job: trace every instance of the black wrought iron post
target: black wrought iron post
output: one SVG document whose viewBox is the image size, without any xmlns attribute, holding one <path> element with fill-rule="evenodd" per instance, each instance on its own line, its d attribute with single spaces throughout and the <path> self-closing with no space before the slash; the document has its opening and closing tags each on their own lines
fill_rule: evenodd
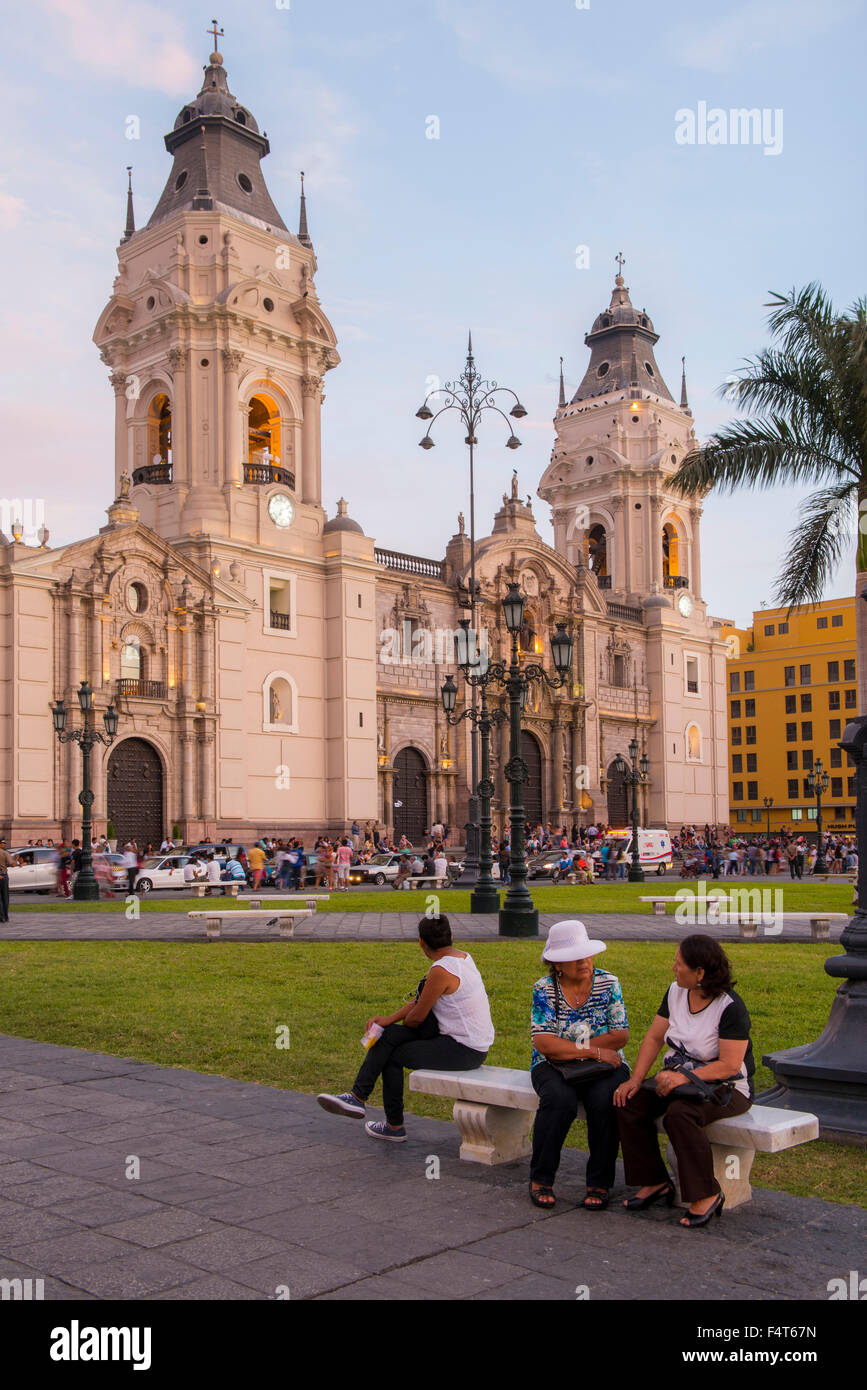
<svg viewBox="0 0 867 1390">
<path fill-rule="evenodd" d="M 441 693 L 445 717 L 450 724 L 456 725 L 468 717 L 479 731 L 481 746 L 481 777 L 478 785 L 480 808 L 480 834 L 478 878 L 470 898 L 471 911 L 475 913 L 491 913 L 497 911 L 500 905 L 499 893 L 492 874 L 493 862 L 491 844 L 491 799 L 495 791 L 490 775 L 490 737 L 492 726 L 506 722 L 507 714 L 499 709 L 491 710 L 488 705 L 486 671 L 479 676 L 472 675 L 470 662 L 461 667 L 465 678 L 480 695 L 480 707 L 473 704 L 455 717 L 454 710 L 458 691 L 450 675 L 444 684 Z M 465 620 L 461 625 L 469 640 L 469 622 Z"/>
<path fill-rule="evenodd" d="M 806 780 L 810 792 L 816 796 L 817 814 L 817 856 L 814 868 L 814 874 L 826 874 L 828 871 L 824 853 L 821 810 L 821 799 L 829 784 L 829 773 L 823 770 L 822 760 L 818 757 L 809 772 Z"/>
<path fill-rule="evenodd" d="M 82 831 L 81 864 L 73 889 L 73 899 L 88 901 L 99 900 L 99 887 L 93 871 L 91 842 L 92 838 L 92 819 L 91 812 L 94 796 L 91 786 L 91 772 L 90 757 L 93 746 L 98 742 L 107 745 L 112 743 L 117 733 L 118 715 L 112 702 L 103 714 L 105 734 L 92 728 L 93 704 L 93 690 L 86 680 L 81 682 L 78 697 L 83 720 L 83 728 L 65 731 L 67 711 L 63 701 L 58 699 L 52 707 L 55 731 L 61 743 L 78 742 L 82 756 L 82 788 L 78 798 L 82 808 Z"/>
<path fill-rule="evenodd" d="M 763 804 L 767 812 L 767 832 L 768 840 L 770 840 L 771 831 L 770 824 L 770 811 L 774 804 L 774 799 L 771 797 L 763 797 Z"/>
<path fill-rule="evenodd" d="M 619 753 L 615 761 L 618 773 L 625 782 L 633 786 L 631 819 L 632 831 L 631 862 L 627 876 L 629 882 L 645 882 L 645 875 L 640 863 L 639 829 L 638 822 L 638 786 L 646 781 L 649 765 L 647 755 L 643 754 L 639 762 L 638 758 L 639 746 L 637 739 L 633 738 L 629 745 L 631 768 Z"/>
<path fill-rule="evenodd" d="M 514 419 L 522 419 L 527 413 L 515 393 L 508 388 L 499 387 L 496 381 L 483 380 L 476 370 L 470 332 L 465 368 L 458 380 L 428 393 L 422 406 L 416 413 L 418 418 L 432 423 L 447 410 L 457 411 L 467 430 L 465 441 L 469 449 L 470 489 L 470 583 L 469 588 L 470 630 L 476 634 L 476 607 L 479 595 L 475 574 L 474 464 L 474 447 L 478 443 L 477 429 L 483 411 L 490 409 L 501 415 L 508 425 L 508 420 L 494 398 L 500 391 L 514 397 L 514 404 L 509 413 Z M 470 790 L 466 835 L 464 869 L 458 882 L 467 885 L 480 883 L 480 861 L 482 836 L 479 812 L 480 789 L 479 784 L 478 744 L 480 729 L 476 684 L 471 691 L 472 711 Z M 514 450 L 522 445 L 509 425 L 509 437 L 504 447 Z M 419 446 L 427 450 L 435 446 L 428 426 L 427 432 Z M 428 404 L 431 398 L 444 397 L 444 402 L 434 414 Z"/>
</svg>

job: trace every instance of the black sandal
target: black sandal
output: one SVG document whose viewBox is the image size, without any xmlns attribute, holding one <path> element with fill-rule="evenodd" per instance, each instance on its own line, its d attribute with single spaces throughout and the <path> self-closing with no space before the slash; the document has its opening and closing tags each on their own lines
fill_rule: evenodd
<svg viewBox="0 0 867 1390">
<path fill-rule="evenodd" d="M 608 1207 L 609 1203 L 609 1190 L 598 1187 L 588 1187 L 585 1197 L 580 1206 L 588 1210 L 602 1210 Z M 590 1203 L 587 1198 L 595 1198 L 600 1199 Z"/>
<path fill-rule="evenodd" d="M 551 1209 L 556 1204 L 556 1200 L 553 1189 L 548 1186 L 541 1186 L 534 1188 L 531 1181 L 529 1188 L 530 1200 L 537 1206 L 544 1209 Z M 541 1199 L 546 1197 L 552 1200 L 545 1201 Z"/>
</svg>

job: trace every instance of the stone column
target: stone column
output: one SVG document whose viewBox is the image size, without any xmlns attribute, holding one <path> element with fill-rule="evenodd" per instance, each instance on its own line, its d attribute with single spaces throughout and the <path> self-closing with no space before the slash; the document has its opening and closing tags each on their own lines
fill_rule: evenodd
<svg viewBox="0 0 867 1390">
<path fill-rule="evenodd" d="M 115 394 L 115 460 L 116 486 L 118 493 L 120 486 L 120 475 L 125 471 L 132 472 L 126 418 L 127 405 L 126 388 L 128 377 L 126 371 L 113 371 L 109 377 Z"/>
<path fill-rule="evenodd" d="M 625 525 L 623 521 L 623 497 L 615 496 L 611 501 L 611 508 L 614 515 L 614 532 L 613 539 L 614 545 L 613 566 L 609 558 L 608 569 L 611 576 L 613 589 L 623 589 L 627 587 L 628 547 L 628 541 Z"/>
<path fill-rule="evenodd" d="M 663 587 L 662 556 L 662 528 L 660 522 L 663 501 L 657 497 L 652 497 L 650 501 L 649 515 L 650 521 L 650 566 L 649 570 L 651 581 L 656 583 L 661 592 Z"/>
<path fill-rule="evenodd" d="M 201 747 L 202 769 L 202 800 L 201 811 L 206 835 L 214 834 L 216 819 L 214 755 L 215 737 L 213 733 L 203 733 L 199 737 Z"/>
<path fill-rule="evenodd" d="M 690 516 L 692 536 L 690 547 L 689 562 L 689 568 L 686 572 L 689 580 L 689 588 L 692 594 L 700 597 L 701 591 L 700 535 L 700 522 L 702 514 L 702 507 L 695 506 L 690 509 Z"/>
<path fill-rule="evenodd" d="M 175 483 L 181 482 L 189 486 L 192 482 L 192 453 L 188 417 L 187 354 L 186 348 L 176 347 L 169 350 L 167 358 L 173 381 L 172 402 L 172 478 Z"/>
<path fill-rule="evenodd" d="M 196 735 L 190 732 L 185 732 L 180 735 L 182 750 L 182 816 L 186 823 L 196 818 L 197 808 L 195 790 L 195 773 L 194 756 Z"/>
<path fill-rule="evenodd" d="M 304 375 L 301 379 L 303 399 L 302 452 L 303 501 L 317 505 L 321 503 L 321 464 L 320 445 L 321 379 L 314 375 Z"/>
<path fill-rule="evenodd" d="M 102 603 L 102 594 L 94 584 L 92 595 L 90 622 L 90 668 L 89 677 L 91 686 L 94 691 L 100 690 L 103 685 L 103 629 L 101 613 Z"/>
<path fill-rule="evenodd" d="M 215 640 L 213 615 L 203 607 L 200 613 L 201 626 L 198 635 L 199 665 L 199 677 L 195 697 L 206 702 L 209 712 L 213 711 L 215 676 L 214 663 Z"/>
<path fill-rule="evenodd" d="M 239 487 L 242 482 L 242 464 L 246 457 L 246 446 L 242 434 L 242 415 L 238 394 L 238 377 L 244 358 L 240 351 L 225 348 L 222 355 L 224 369 L 223 396 L 225 428 L 224 445 L 224 482 Z M 244 405 L 244 418 L 248 408 Z"/>
<path fill-rule="evenodd" d="M 393 783 L 393 768 L 389 767 L 382 769 L 383 791 L 383 805 L 382 824 L 384 832 L 388 837 L 392 837 L 394 828 Z"/>
</svg>

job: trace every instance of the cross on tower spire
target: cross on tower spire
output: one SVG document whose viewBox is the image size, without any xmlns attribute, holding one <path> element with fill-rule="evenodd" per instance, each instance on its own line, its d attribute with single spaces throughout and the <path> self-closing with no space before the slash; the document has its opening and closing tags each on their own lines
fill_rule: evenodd
<svg viewBox="0 0 867 1390">
<path fill-rule="evenodd" d="M 622 280 L 622 268 L 625 263 L 625 259 L 620 251 L 614 260 L 618 263 L 619 269 L 618 274 L 618 278 Z"/>
<path fill-rule="evenodd" d="M 207 32 L 212 35 L 214 41 L 213 44 L 214 51 L 217 51 L 217 39 L 224 36 L 224 29 L 217 29 L 217 20 L 212 18 L 213 29 L 209 29 Z"/>
</svg>

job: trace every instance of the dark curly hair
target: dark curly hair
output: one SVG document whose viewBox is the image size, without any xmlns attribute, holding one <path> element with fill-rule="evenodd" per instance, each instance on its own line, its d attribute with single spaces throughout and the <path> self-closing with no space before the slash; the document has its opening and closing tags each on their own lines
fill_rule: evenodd
<svg viewBox="0 0 867 1390">
<path fill-rule="evenodd" d="M 732 990 L 736 982 L 732 979 L 730 962 L 718 941 L 709 935 L 697 933 L 685 937 L 679 944 L 681 957 L 690 970 L 702 969 L 705 973 L 700 985 L 701 991 L 713 998 Z"/>
<path fill-rule="evenodd" d="M 420 939 L 432 950 L 439 950 L 452 945 L 452 934 L 449 920 L 443 915 L 430 917 L 424 916 L 420 921 L 418 930 Z"/>
</svg>

